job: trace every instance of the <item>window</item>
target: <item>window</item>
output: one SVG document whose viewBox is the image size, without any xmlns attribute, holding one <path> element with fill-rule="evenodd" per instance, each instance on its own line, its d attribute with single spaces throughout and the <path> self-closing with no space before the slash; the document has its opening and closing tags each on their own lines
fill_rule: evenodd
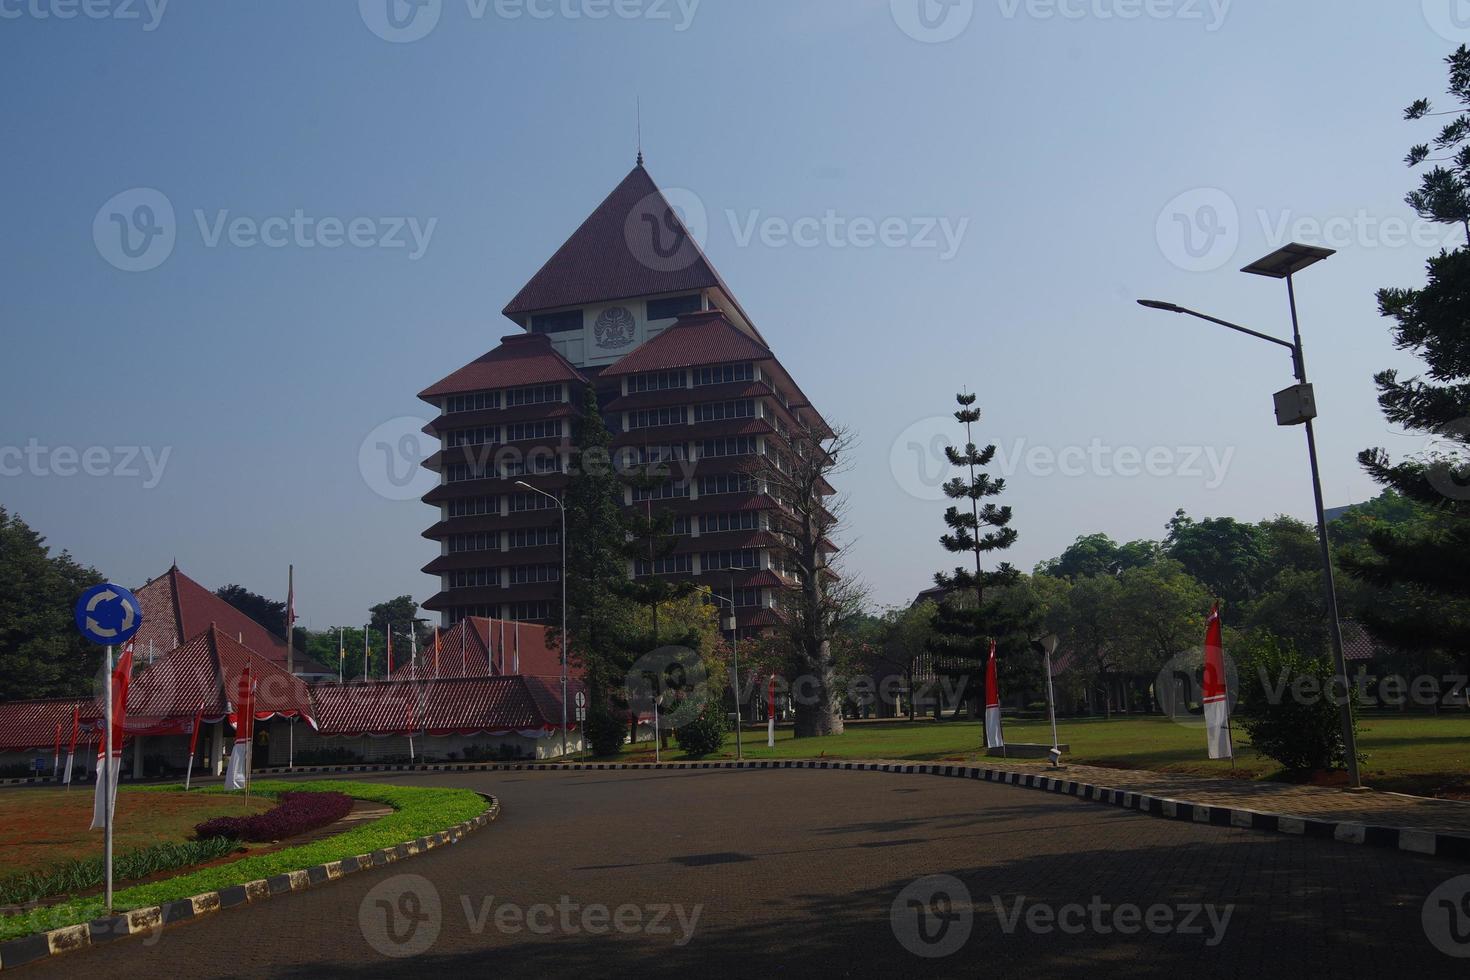
<svg viewBox="0 0 1470 980">
<path fill-rule="evenodd" d="M 637 393 L 686 388 L 685 375 L 683 371 L 671 371 L 636 375 L 629 378 L 628 385 L 629 393 Z"/>
<path fill-rule="evenodd" d="M 449 621 L 451 626 L 457 624 L 467 617 L 492 618 L 499 618 L 499 606 L 491 605 L 475 605 L 453 608 L 449 613 Z"/>
<path fill-rule="evenodd" d="M 499 441 L 499 427 L 492 426 L 455 430 L 447 433 L 445 439 L 445 448 L 455 448 L 465 446 L 475 446 L 495 443 Z"/>
<path fill-rule="evenodd" d="M 513 458 L 502 461 L 498 467 L 502 479 L 510 479 L 528 475 L 547 475 L 561 472 L 560 463 L 555 454 L 550 452 L 534 451 L 523 458 Z"/>
<path fill-rule="evenodd" d="M 509 584 L 515 585 L 554 582 L 559 580 L 560 574 L 559 566 L 553 565 L 534 565 L 530 566 L 514 566 L 509 569 Z"/>
<path fill-rule="evenodd" d="M 510 550 L 556 545 L 560 543 L 560 531 L 556 528 L 534 528 L 515 530 L 508 532 L 508 546 Z"/>
<path fill-rule="evenodd" d="M 561 419 L 555 419 L 511 424 L 506 427 L 506 441 L 510 442 L 559 437 L 562 435 L 562 423 Z"/>
<path fill-rule="evenodd" d="M 513 513 L 555 509 L 559 506 L 555 500 L 538 493 L 517 493 L 511 495 L 509 499 L 509 511 Z"/>
<path fill-rule="evenodd" d="M 755 455 L 757 451 L 757 440 L 753 437 L 729 437 L 725 438 L 704 440 L 697 444 L 698 452 L 697 458 L 704 459 L 734 456 Z"/>
<path fill-rule="evenodd" d="M 731 513 L 701 515 L 699 523 L 701 533 L 705 534 L 739 530 L 760 530 L 760 515 L 758 511 L 740 511 Z"/>
<path fill-rule="evenodd" d="M 485 479 L 486 477 L 483 467 L 477 465 L 463 464 L 452 464 L 445 470 L 447 483 L 457 483 Z"/>
<path fill-rule="evenodd" d="M 634 487 L 633 492 L 633 500 L 639 502 L 651 500 L 686 498 L 690 496 L 690 485 L 685 481 L 667 481 L 655 487 Z"/>
<path fill-rule="evenodd" d="M 639 559 L 635 561 L 635 576 L 640 577 L 646 577 L 650 575 L 658 575 L 688 573 L 692 573 L 692 555 L 684 554 L 655 559 Z"/>
<path fill-rule="evenodd" d="M 560 384 L 513 389 L 506 392 L 506 405 L 510 407 L 560 402 L 562 395 L 562 388 Z"/>
<path fill-rule="evenodd" d="M 736 608 L 758 607 L 763 605 L 762 596 L 762 590 L 758 588 L 735 588 L 733 603 Z M 712 591 L 719 599 L 731 601 L 731 592 L 729 588 L 721 589 L 717 588 Z M 706 596 L 706 604 L 715 603 L 715 599 Z M 722 602 L 718 604 L 724 607 L 725 603 Z"/>
<path fill-rule="evenodd" d="M 755 402 L 751 398 L 737 401 L 706 403 L 695 406 L 695 420 L 699 422 L 743 418 L 752 418 L 756 416 Z"/>
<path fill-rule="evenodd" d="M 531 318 L 531 334 L 548 334 L 582 330 L 584 323 L 583 309 L 536 315 Z"/>
<path fill-rule="evenodd" d="M 677 444 L 663 444 L 638 447 L 628 447 L 623 457 L 629 467 L 656 464 L 673 461 L 682 461 L 688 458 L 687 446 L 681 442 Z"/>
<path fill-rule="evenodd" d="M 452 518 L 472 516 L 499 515 L 500 511 L 500 498 L 495 496 L 484 496 L 482 497 L 463 498 L 450 501 L 448 505 L 449 515 Z"/>
<path fill-rule="evenodd" d="M 754 365 L 750 363 L 744 363 L 700 368 L 694 370 L 694 383 L 695 387 L 715 384 L 741 382 L 749 382 L 754 380 Z"/>
<path fill-rule="evenodd" d="M 549 620 L 552 615 L 552 604 L 547 600 L 512 603 L 509 607 L 508 617 L 513 621 L 530 621 Z"/>
<path fill-rule="evenodd" d="M 682 406 L 636 411 L 627 413 L 627 426 L 629 430 L 652 427 L 686 424 L 686 409 Z"/>
<path fill-rule="evenodd" d="M 705 552 L 701 556 L 701 568 L 703 572 L 730 569 L 751 569 L 759 567 L 759 552 L 754 549 L 733 550 Z"/>
<path fill-rule="evenodd" d="M 480 392 L 469 394 L 451 396 L 446 400 L 444 412 L 448 414 L 457 414 L 466 412 L 499 409 L 501 405 L 501 396 L 499 392 Z"/>
<path fill-rule="evenodd" d="M 450 554 L 499 550 L 499 532 L 479 532 L 451 535 L 448 540 L 448 549 Z"/>
<path fill-rule="evenodd" d="M 701 497 L 725 494 L 746 493 L 755 492 L 756 487 L 754 479 L 750 475 L 737 473 L 705 476 L 699 478 L 699 493 Z"/>
<path fill-rule="evenodd" d="M 490 568 L 480 568 L 454 571 L 448 574 L 450 590 L 472 588 L 496 587 L 500 585 L 498 569 Z"/>
<path fill-rule="evenodd" d="M 656 321 L 675 318 L 686 313 L 699 312 L 703 307 L 702 297 L 698 294 L 688 294 L 690 295 L 647 301 L 647 317 L 649 321 Z"/>
<path fill-rule="evenodd" d="M 688 515 L 680 515 L 675 517 L 672 523 L 671 533 L 674 535 L 686 535 L 690 534 L 691 528 L 691 517 Z"/>
</svg>

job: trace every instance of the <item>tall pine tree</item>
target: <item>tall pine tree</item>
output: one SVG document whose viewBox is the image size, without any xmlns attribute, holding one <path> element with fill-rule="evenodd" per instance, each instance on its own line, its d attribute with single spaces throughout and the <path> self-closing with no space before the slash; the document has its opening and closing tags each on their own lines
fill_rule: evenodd
<svg viewBox="0 0 1470 980">
<path fill-rule="evenodd" d="M 1433 446 L 1420 457 L 1393 462 L 1382 448 L 1365 450 L 1358 459 L 1375 481 L 1431 508 L 1425 521 L 1376 530 L 1369 535 L 1370 552 L 1346 556 L 1344 563 L 1355 576 L 1390 589 L 1386 600 L 1365 611 L 1364 619 L 1380 638 L 1400 648 L 1459 655 L 1470 619 L 1470 565 L 1463 559 L 1470 547 L 1470 349 L 1470 251 L 1463 247 L 1430 258 L 1423 288 L 1386 288 L 1377 294 L 1381 314 L 1392 319 L 1394 344 L 1419 356 L 1428 367 L 1425 375 L 1402 379 L 1393 369 L 1375 375 L 1380 405 L 1390 422 L 1429 435 Z M 1440 163 L 1423 176 L 1420 188 L 1407 196 L 1408 203 L 1425 219 L 1470 231 L 1470 50 L 1463 46 L 1449 57 L 1449 91 L 1458 106 L 1433 143 L 1443 156 L 1431 161 L 1428 143 L 1413 147 L 1406 161 L 1413 168 L 1427 161 Z M 1418 100 L 1405 111 L 1407 120 L 1420 120 L 1433 112 L 1429 100 Z"/>
<path fill-rule="evenodd" d="M 984 556 L 1011 548 L 1019 535 L 1011 526 L 1012 509 L 992 501 L 1005 491 L 1005 480 L 991 477 L 984 469 L 994 461 L 996 446 L 978 447 L 974 440 L 973 428 L 982 418 L 975 395 L 962 393 L 955 397 L 960 407 L 953 415 L 965 427 L 966 443 L 963 449 L 950 446 L 945 450 L 949 464 L 966 472 L 948 481 L 942 489 L 953 502 L 943 517 L 949 530 L 940 540 L 947 553 L 970 556 L 974 569 L 959 565 L 952 572 L 935 574 L 935 583 L 948 592 L 934 620 L 934 635 L 929 644 L 935 658 L 936 671 L 962 682 L 972 711 L 983 693 L 984 659 L 988 650 L 987 639 L 1013 632 L 1004 605 L 987 599 L 987 589 L 1017 582 L 1020 573 L 1007 562 L 990 571 L 983 569 Z"/>
<path fill-rule="evenodd" d="M 623 487 L 613 467 L 611 434 L 602 419 L 595 389 L 588 385 L 574 423 L 570 475 L 563 499 L 566 509 L 567 539 L 567 619 L 569 651 L 585 672 L 590 702 L 587 735 L 599 753 L 622 742 L 623 679 L 629 664 L 625 641 L 627 626 L 620 595 L 629 582 L 624 558 Z"/>
</svg>

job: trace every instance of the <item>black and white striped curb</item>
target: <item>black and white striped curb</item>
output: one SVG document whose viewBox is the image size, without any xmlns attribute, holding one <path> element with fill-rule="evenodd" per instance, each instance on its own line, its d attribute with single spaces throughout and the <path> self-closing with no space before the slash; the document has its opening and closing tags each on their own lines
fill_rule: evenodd
<svg viewBox="0 0 1470 980">
<path fill-rule="evenodd" d="M 264 770 L 263 775 L 314 773 L 537 771 L 677 769 L 825 769 L 935 775 L 980 780 L 1046 791 L 1137 811 L 1161 818 L 1279 833 L 1384 848 L 1449 859 L 1470 860 L 1470 834 L 1375 825 L 1269 813 L 1247 808 L 1193 802 L 1117 789 L 1044 775 L 968 765 L 807 760 L 721 760 L 700 762 L 643 763 L 589 762 L 436 763 L 299 767 Z"/>
<path fill-rule="evenodd" d="M 350 874 L 389 864 L 441 846 L 456 844 L 467 834 L 486 825 L 500 816 L 500 802 L 493 795 L 481 794 L 488 806 L 480 815 L 440 832 L 366 854 L 277 875 L 150 907 L 131 910 L 127 912 L 0 943 L 0 971 L 90 946 L 99 946 L 125 937 L 147 934 L 224 909 L 268 899 L 277 895 L 317 887 Z"/>
</svg>

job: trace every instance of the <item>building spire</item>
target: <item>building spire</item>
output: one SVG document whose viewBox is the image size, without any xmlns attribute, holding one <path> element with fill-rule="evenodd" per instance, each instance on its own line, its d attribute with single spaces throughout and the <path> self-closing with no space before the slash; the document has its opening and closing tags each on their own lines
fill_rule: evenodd
<svg viewBox="0 0 1470 980">
<path fill-rule="evenodd" d="M 637 167 L 643 167 L 644 163 L 644 157 L 642 143 L 641 118 L 641 94 L 636 101 L 637 131 Z"/>
</svg>

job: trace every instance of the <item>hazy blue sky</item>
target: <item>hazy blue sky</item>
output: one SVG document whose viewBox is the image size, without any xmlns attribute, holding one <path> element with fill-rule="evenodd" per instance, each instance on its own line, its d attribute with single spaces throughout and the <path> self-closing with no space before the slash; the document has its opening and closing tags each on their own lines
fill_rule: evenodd
<svg viewBox="0 0 1470 980">
<path fill-rule="evenodd" d="M 294 561 L 304 626 L 360 622 L 366 605 L 400 593 L 431 596 L 429 507 L 374 492 L 392 484 L 358 459 L 365 439 L 426 415 L 415 394 L 514 329 L 497 311 L 634 163 L 634 102 L 641 94 L 649 172 L 706 212 L 709 255 L 823 413 L 857 429 L 861 453 L 841 485 L 851 498 L 848 563 L 883 603 L 908 600 L 945 564 L 934 475 L 909 446 L 930 444 L 961 385 L 980 391 L 984 438 L 1002 445 L 1020 542 L 1010 556 L 1026 569 L 1086 532 L 1158 537 L 1174 509 L 1253 520 L 1312 507 L 1302 431 L 1275 427 L 1270 394 L 1292 380 L 1285 352 L 1211 327 L 1137 308 L 1135 297 L 1159 296 L 1279 333 L 1287 331 L 1285 287 L 1235 270 L 1294 236 L 1342 252 L 1298 281 L 1330 506 L 1373 495 L 1353 456 L 1362 447 L 1422 448 L 1381 420 L 1370 378 L 1377 369 L 1414 364 L 1393 349 L 1372 297 L 1377 286 L 1416 283 L 1442 232 L 1416 226 L 1401 198 L 1416 179 L 1400 161 L 1430 130 L 1399 118 L 1412 98 L 1443 93 L 1442 57 L 1470 34 L 1446 0 L 1074 0 L 924 0 L 840 0 L 432 0 L 420 10 L 386 0 L 171 1 L 0 0 L 0 82 L 4 89 L 0 325 L 5 343 L 0 466 L 0 503 L 118 581 L 136 584 L 178 562 L 211 588 L 232 580 L 277 596 Z M 130 215 L 138 256 L 125 254 L 111 214 Z M 163 473 L 153 486 L 147 458 L 114 449 L 145 446 Z M 60 446 L 92 452 L 87 476 Z M 1153 475 L 1128 473 L 1152 450 Z"/>
</svg>

